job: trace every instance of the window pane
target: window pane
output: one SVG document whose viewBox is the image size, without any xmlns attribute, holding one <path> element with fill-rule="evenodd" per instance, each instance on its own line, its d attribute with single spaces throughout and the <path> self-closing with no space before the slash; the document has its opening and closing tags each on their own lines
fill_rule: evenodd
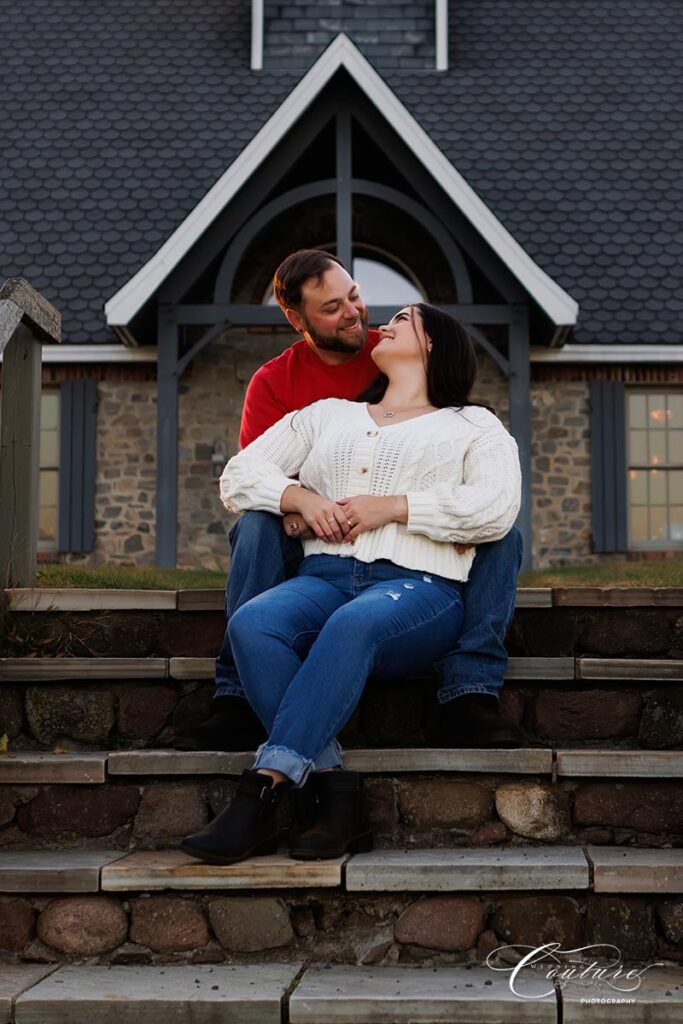
<svg viewBox="0 0 683 1024">
<path fill-rule="evenodd" d="M 396 305 L 397 309 L 406 304 L 418 302 L 423 302 L 425 298 L 414 284 L 404 275 L 376 260 L 358 257 L 353 260 L 353 277 L 360 285 L 361 293 L 366 304 L 384 305 Z"/>
<path fill-rule="evenodd" d="M 54 467 L 58 466 L 59 454 L 58 432 L 54 430 L 42 430 L 40 436 L 40 463 L 41 467 Z"/>
<path fill-rule="evenodd" d="M 630 509 L 630 540 L 633 542 L 643 542 L 648 540 L 648 509 L 645 507 L 635 507 Z"/>
<path fill-rule="evenodd" d="M 53 506 L 42 506 L 39 511 L 39 540 L 56 542 L 57 538 L 57 509 Z"/>
<path fill-rule="evenodd" d="M 667 402 L 670 413 L 669 420 L 669 427 L 676 429 L 683 429 L 683 394 L 667 395 Z"/>
<path fill-rule="evenodd" d="M 630 445 L 629 462 L 633 465 L 640 465 L 647 464 L 648 460 L 647 447 L 647 431 L 633 430 L 630 433 Z"/>
<path fill-rule="evenodd" d="M 58 428 L 59 408 L 59 393 L 47 392 L 41 395 L 41 429 L 51 429 L 55 430 Z"/>
<path fill-rule="evenodd" d="M 649 472 L 649 487 L 650 485 L 649 500 L 652 505 L 667 505 L 667 472 L 662 470 L 653 470 Z"/>
<path fill-rule="evenodd" d="M 668 435 L 668 459 L 671 464 L 679 464 L 683 463 L 683 430 L 669 430 Z"/>
<path fill-rule="evenodd" d="M 650 539 L 655 540 L 664 540 L 668 538 L 668 510 L 664 507 L 652 507 L 650 511 Z"/>
<path fill-rule="evenodd" d="M 58 472 L 50 470 L 43 470 L 40 474 L 40 495 L 39 500 L 41 508 L 44 506 L 56 506 L 58 499 Z"/>
<path fill-rule="evenodd" d="M 670 539 L 674 541 L 683 541 L 683 505 L 672 506 L 670 511 L 669 534 Z"/>
<path fill-rule="evenodd" d="M 674 470 L 669 473 L 669 499 L 672 504 L 683 504 L 683 471 L 679 470 Z"/>
<path fill-rule="evenodd" d="M 646 505 L 648 500 L 647 483 L 647 471 L 629 470 L 629 502 L 633 505 Z"/>
<path fill-rule="evenodd" d="M 665 465 L 667 460 L 666 441 L 666 435 L 663 431 L 649 431 L 649 463 L 652 465 Z"/>
<path fill-rule="evenodd" d="M 639 394 L 630 394 L 628 397 L 628 419 L 629 427 L 634 428 L 645 428 L 647 424 L 646 408 L 647 404 L 647 396 Z"/>
<path fill-rule="evenodd" d="M 665 429 L 668 421 L 666 397 L 664 394 L 650 394 L 648 397 L 648 426 L 652 429 Z"/>
</svg>

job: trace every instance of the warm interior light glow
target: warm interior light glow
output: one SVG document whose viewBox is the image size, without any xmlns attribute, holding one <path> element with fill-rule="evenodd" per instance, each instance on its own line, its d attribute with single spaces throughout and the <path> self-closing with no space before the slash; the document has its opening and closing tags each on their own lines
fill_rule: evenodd
<svg viewBox="0 0 683 1024">
<path fill-rule="evenodd" d="M 663 421 L 671 418 L 671 409 L 655 409 L 650 411 L 650 417 L 654 420 L 658 422 L 663 422 Z"/>
</svg>

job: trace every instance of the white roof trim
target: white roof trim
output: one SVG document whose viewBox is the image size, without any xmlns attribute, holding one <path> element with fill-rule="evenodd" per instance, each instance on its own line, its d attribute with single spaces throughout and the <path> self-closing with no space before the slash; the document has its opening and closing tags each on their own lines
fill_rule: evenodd
<svg viewBox="0 0 683 1024">
<path fill-rule="evenodd" d="M 339 34 L 238 157 L 155 254 L 105 305 L 106 322 L 111 326 L 127 325 L 261 163 L 278 144 L 335 73 L 343 66 L 404 141 L 556 326 L 573 326 L 579 313 L 577 302 L 533 261 L 454 167 L 347 36 Z"/>
<path fill-rule="evenodd" d="M 534 363 L 556 364 L 579 363 L 601 363 L 624 364 L 640 363 L 653 364 L 683 364 L 683 345 L 607 344 L 571 344 L 555 349 L 531 346 L 530 361 Z"/>
<path fill-rule="evenodd" d="M 261 70 L 263 67 L 263 49 L 264 27 L 264 0 L 252 0 L 251 58 L 251 70 Z"/>
<path fill-rule="evenodd" d="M 440 71 L 448 69 L 448 0 L 436 0 L 435 11 L 436 69 Z"/>
<path fill-rule="evenodd" d="M 143 346 L 132 348 L 124 345 L 114 344 L 67 344 L 63 343 L 58 346 L 45 345 L 42 349 L 42 364 L 132 363 L 157 363 L 158 351 L 156 346 Z M 0 364 L 3 357 L 0 353 Z"/>
</svg>

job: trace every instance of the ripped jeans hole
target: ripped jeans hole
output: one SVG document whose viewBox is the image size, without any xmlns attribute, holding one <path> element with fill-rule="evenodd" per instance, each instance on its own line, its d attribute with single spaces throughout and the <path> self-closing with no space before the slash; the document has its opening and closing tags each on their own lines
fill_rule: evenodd
<svg viewBox="0 0 683 1024">
<path fill-rule="evenodd" d="M 393 591 L 391 590 L 386 592 L 386 596 L 387 596 L 396 601 L 400 599 L 401 595 L 399 592 Z"/>
<path fill-rule="evenodd" d="M 432 581 L 432 577 L 428 575 L 423 575 L 422 579 L 423 579 L 424 582 L 431 583 Z"/>
<path fill-rule="evenodd" d="M 407 590 L 411 590 L 414 589 L 414 584 L 410 583 L 403 583 L 403 588 Z"/>
</svg>

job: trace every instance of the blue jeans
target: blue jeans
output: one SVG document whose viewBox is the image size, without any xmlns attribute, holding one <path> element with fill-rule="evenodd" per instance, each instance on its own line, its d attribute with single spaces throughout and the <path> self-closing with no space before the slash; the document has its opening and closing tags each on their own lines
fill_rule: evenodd
<svg viewBox="0 0 683 1024">
<path fill-rule="evenodd" d="M 504 643 L 505 636 L 514 611 L 517 581 L 522 557 L 522 537 L 515 527 L 500 541 L 478 545 L 468 581 L 462 588 L 464 619 L 459 638 L 454 628 L 450 650 L 437 664 L 441 684 L 438 693 L 438 702 L 443 703 L 467 693 L 498 695 L 503 683 L 508 658 Z M 231 565 L 226 588 L 226 616 L 228 621 L 243 604 L 295 575 L 303 559 L 302 543 L 284 533 L 281 518 L 268 512 L 251 511 L 244 514 L 230 530 Z M 231 651 L 230 632 L 226 627 L 223 645 L 216 661 L 216 696 L 245 696 Z"/>
<path fill-rule="evenodd" d="M 259 748 L 253 768 L 278 770 L 301 786 L 310 772 L 341 765 L 341 750 L 335 738 L 354 711 L 370 674 L 392 677 L 423 671 L 448 652 L 463 620 L 461 583 L 401 567 L 383 559 L 368 564 L 351 557 L 316 555 L 303 559 L 296 576 L 241 606 L 230 619 L 229 634 L 236 665 L 247 697 L 268 732 L 268 740 Z"/>
</svg>

